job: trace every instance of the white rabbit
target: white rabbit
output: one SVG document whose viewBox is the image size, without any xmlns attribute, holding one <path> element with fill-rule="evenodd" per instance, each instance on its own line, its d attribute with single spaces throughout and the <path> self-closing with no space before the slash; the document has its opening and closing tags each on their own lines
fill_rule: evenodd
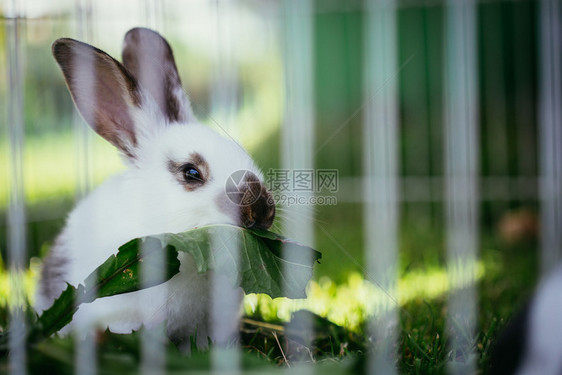
<svg viewBox="0 0 562 375">
<path fill-rule="evenodd" d="M 182 87 L 170 46 L 157 32 L 136 27 L 126 34 L 123 49 L 123 65 L 102 51 L 76 40 L 64 38 L 53 42 L 53 54 L 62 71 L 76 107 L 92 129 L 120 150 L 127 165 L 126 171 L 109 179 L 79 203 L 69 216 L 66 225 L 44 262 L 36 304 L 38 312 L 48 308 L 66 287 L 66 282 L 75 285 L 82 283 L 90 272 L 117 251 L 118 247 L 134 238 L 168 232 L 180 232 L 207 224 L 224 223 L 267 229 L 271 226 L 276 212 L 270 192 L 264 187 L 262 175 L 251 158 L 239 145 L 197 122 Z M 122 295 L 100 298 L 79 308 L 74 320 L 84 323 L 86 327 L 94 324 L 101 328 L 108 327 L 114 332 L 127 333 L 144 325 L 148 326 L 167 320 L 168 335 L 181 347 L 189 346 L 189 337 L 197 332 L 197 346 L 207 346 L 209 331 L 210 274 L 198 274 L 190 255 L 180 254 L 180 272 L 167 282 L 154 287 Z M 257 185 L 258 199 L 245 206 L 232 201 L 224 190 L 227 177 L 239 170 L 249 171 L 238 187 L 254 193 Z M 240 306 L 242 290 L 233 287 L 229 295 Z M 238 319 L 237 312 L 225 314 L 227 319 Z"/>
</svg>

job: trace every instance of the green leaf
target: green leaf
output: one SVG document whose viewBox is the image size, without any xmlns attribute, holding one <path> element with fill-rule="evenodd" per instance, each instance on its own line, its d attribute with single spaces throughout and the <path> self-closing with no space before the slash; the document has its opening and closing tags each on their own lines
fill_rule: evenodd
<svg viewBox="0 0 562 375">
<path fill-rule="evenodd" d="M 321 253 L 274 233 L 261 230 L 251 230 L 229 225 L 211 225 L 176 234 L 167 234 L 158 236 L 163 242 L 173 246 L 179 251 L 186 252 L 193 256 L 199 272 L 205 272 L 209 269 L 213 269 L 230 280 L 232 285 L 240 285 L 246 293 L 265 293 L 274 298 L 282 296 L 292 298 L 306 298 L 305 287 L 312 276 L 314 263 L 321 258 Z"/>
<path fill-rule="evenodd" d="M 37 323 L 30 332 L 31 341 L 35 341 L 43 337 L 47 337 L 61 329 L 71 321 L 80 304 L 94 301 L 96 298 L 131 292 L 141 289 L 142 284 L 147 287 L 156 285 L 169 279 L 178 272 L 180 264 L 177 258 L 177 252 L 172 246 L 162 246 L 161 242 L 154 238 L 148 237 L 143 239 L 135 239 L 120 247 L 118 253 L 110 256 L 103 264 L 98 267 L 86 278 L 84 285 L 80 284 L 77 288 L 69 284 L 65 291 L 56 299 L 51 307 L 43 312 Z M 141 284 L 140 263 L 144 264 L 144 270 L 153 268 L 166 271 L 164 278 L 159 280 L 146 278 L 154 273 L 149 272 Z M 161 251 L 165 251 L 165 257 L 161 256 Z"/>
<path fill-rule="evenodd" d="M 116 254 L 111 256 L 91 274 L 86 279 L 83 285 L 76 287 L 70 285 L 53 304 L 50 308 L 41 315 L 31 333 L 32 340 L 50 336 L 70 322 L 79 305 L 85 302 L 91 302 L 97 298 L 135 291 L 145 287 L 149 287 L 168 280 L 179 271 L 178 251 L 190 254 L 194 260 L 199 273 L 203 273 L 211 269 L 227 277 L 233 286 L 241 286 L 246 293 L 266 293 L 273 298 L 283 296 L 291 298 L 306 298 L 305 288 L 312 275 L 314 263 L 321 258 L 321 254 L 313 249 L 298 244 L 272 232 L 246 229 L 229 225 L 211 225 L 176 234 L 164 234 L 132 240 L 121 246 Z M 141 270 L 152 269 L 159 272 L 149 272 L 141 279 Z M 166 270 L 163 277 L 147 278 L 153 274 L 162 275 L 162 270 Z"/>
<path fill-rule="evenodd" d="M 68 284 L 67 289 L 63 291 L 61 295 L 55 300 L 51 308 L 45 310 L 39 318 L 36 326 L 32 330 L 30 334 L 32 342 L 43 337 L 47 337 L 61 329 L 71 321 L 74 314 L 78 308 L 74 302 L 78 293 L 83 294 L 84 288 L 81 284 L 78 288 Z"/>
<path fill-rule="evenodd" d="M 153 286 L 168 280 L 178 272 L 180 264 L 177 258 L 177 251 L 171 246 L 165 246 L 156 237 L 147 237 L 139 239 L 135 239 L 121 246 L 117 254 L 109 258 L 91 274 L 87 277 L 84 283 L 86 290 L 85 300 L 80 302 L 91 302 L 96 298 L 131 292 L 141 289 L 141 284 L 145 287 Z M 141 282 L 141 262 L 143 265 L 142 269 L 147 271 L 146 276 Z M 157 277 L 162 274 L 159 270 L 166 270 L 165 276 Z M 163 250 L 164 256 L 160 255 Z M 151 270 L 158 270 L 152 273 Z"/>
</svg>

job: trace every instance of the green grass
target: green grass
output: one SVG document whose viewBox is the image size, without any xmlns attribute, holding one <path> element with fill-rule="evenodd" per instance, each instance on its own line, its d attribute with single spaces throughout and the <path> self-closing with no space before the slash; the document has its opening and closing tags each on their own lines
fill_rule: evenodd
<svg viewBox="0 0 562 375">
<path fill-rule="evenodd" d="M 246 317 L 243 323 L 239 344 L 242 350 L 244 369 L 250 372 L 276 372 L 277 367 L 287 367 L 301 361 L 315 367 L 319 372 L 352 373 L 365 366 L 365 353 L 378 349 L 368 342 L 366 324 L 371 315 L 367 301 L 377 293 L 377 288 L 363 279 L 361 274 L 352 270 L 358 265 L 329 245 L 334 240 L 319 235 L 318 248 L 324 252 L 323 263 L 318 266 L 318 274 L 308 288 L 310 301 L 271 300 L 263 296 L 249 296 L 246 302 Z M 448 289 L 442 254 L 442 231 L 409 231 L 405 227 L 401 235 L 401 274 L 399 285 L 398 313 L 400 318 L 396 365 L 403 374 L 445 373 L 446 367 L 460 360 L 448 347 L 450 338 L 446 330 L 446 321 Z M 507 245 L 499 240 L 494 231 L 482 234 L 481 249 L 481 261 L 478 274 L 478 326 L 472 344 L 473 355 L 477 358 L 479 373 L 487 368 L 494 339 L 510 317 L 529 295 L 536 280 L 536 245 L 532 242 L 516 245 Z M 139 335 L 116 335 L 101 332 L 96 338 L 99 348 L 100 366 L 110 373 L 123 371 L 124 366 L 139 363 Z M 29 360 L 31 369 L 51 366 L 61 373 L 70 373 L 73 355 L 73 341 L 67 338 L 53 338 L 31 349 Z M 171 344 L 167 344 L 167 368 L 172 372 L 182 367 L 206 372 L 213 366 L 209 352 L 196 352 L 189 358 L 184 357 Z M 337 239 L 339 231 L 358 232 L 356 222 L 343 219 L 333 224 L 332 238 Z M 357 214 L 357 207 L 342 205 L 341 209 L 343 218 Z M 349 255 L 360 257 L 361 250 L 342 240 Z M 314 321 L 314 331 L 308 331 L 302 328 L 302 319 Z M 6 305 L 4 304 L 1 324 L 6 327 Z M 8 276 L 3 272 L 0 287 Z M 337 266 L 341 267 L 339 273 L 333 273 Z M 324 212 L 324 217 L 329 218 L 330 212 Z M 303 312 L 303 308 L 316 313 Z"/>
</svg>

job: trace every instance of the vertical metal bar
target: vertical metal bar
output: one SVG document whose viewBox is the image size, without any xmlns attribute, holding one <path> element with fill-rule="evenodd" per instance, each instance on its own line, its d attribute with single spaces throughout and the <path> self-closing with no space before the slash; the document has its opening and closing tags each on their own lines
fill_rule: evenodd
<svg viewBox="0 0 562 375">
<path fill-rule="evenodd" d="M 76 200 L 84 198 L 93 188 L 93 181 L 92 174 L 93 168 L 92 131 L 75 109 L 73 115 L 73 128 L 75 147 L 75 154 L 77 183 Z M 84 332 L 87 327 L 81 327 L 85 324 L 75 317 L 75 325 L 76 329 L 74 333 L 75 339 L 74 369 L 77 374 L 92 375 L 97 373 L 96 350 L 95 338 L 91 335 Z M 93 16 L 93 4 L 92 0 L 77 0 L 75 9 L 76 15 L 75 23 L 75 28 L 78 39 L 85 42 L 94 43 Z M 89 79 L 91 82 L 82 82 L 82 90 L 93 90 L 94 68 L 91 61 L 85 59 L 76 66 L 87 64 L 91 65 L 92 74 L 82 79 Z M 95 98 L 95 93 L 87 93 L 88 96 Z"/>
<path fill-rule="evenodd" d="M 477 155 L 478 147 L 477 126 L 478 110 L 477 106 L 476 35 L 476 17 L 474 0 L 448 0 L 446 12 L 445 45 L 445 100 L 445 160 L 446 222 L 447 232 L 446 236 L 448 271 L 451 288 L 447 320 L 454 366 L 450 366 L 450 372 L 457 374 L 474 373 L 476 369 L 475 356 L 470 353 L 475 336 L 476 316 L 475 268 L 478 242 L 477 210 Z"/>
<path fill-rule="evenodd" d="M 92 175 L 93 166 L 92 147 L 92 131 L 75 109 L 74 111 L 73 126 L 76 162 L 75 166 L 77 174 L 77 186 L 76 199 L 78 200 L 84 197 L 91 191 L 93 186 Z M 91 0 L 77 0 L 76 5 L 76 23 L 75 27 L 78 40 L 86 42 L 93 43 L 93 28 L 92 24 L 93 10 L 93 5 Z"/>
<path fill-rule="evenodd" d="M 238 67 L 234 57 L 232 34 L 237 26 L 233 20 L 239 10 L 237 0 L 214 0 L 216 8 L 216 41 L 215 60 L 213 68 L 215 73 L 212 88 L 211 105 L 214 120 L 223 131 L 227 132 L 229 137 L 236 139 L 238 135 L 236 122 L 238 95 L 238 78 L 237 73 Z M 232 340 L 238 338 L 238 315 L 241 295 L 238 295 L 239 290 L 233 290 L 227 279 L 213 271 L 211 279 L 211 295 L 210 324 L 211 336 L 217 341 L 211 352 L 212 364 L 212 372 L 217 373 L 227 372 L 235 374 L 240 373 L 241 357 L 239 347 L 232 345 Z M 240 256 L 240 243 L 232 243 L 235 259 Z M 220 246 L 220 239 L 213 239 L 213 246 Z M 237 237 L 231 241 L 237 241 Z"/>
<path fill-rule="evenodd" d="M 163 325 L 156 325 L 153 327 L 144 327 L 141 332 L 141 354 L 140 373 L 144 375 L 153 375 L 164 374 L 166 361 L 164 343 L 166 339 L 166 333 Z M 146 288 L 155 284 L 146 285 L 150 280 L 154 281 L 159 279 L 162 283 L 165 279 L 165 269 L 147 266 L 146 263 L 141 263 L 141 287 Z M 165 265 L 164 253 L 156 251 L 151 247 L 155 244 L 144 242 L 142 245 L 142 253 L 151 253 L 160 257 L 159 262 Z M 165 306 L 168 296 L 166 292 L 159 294 L 152 293 L 151 302 L 154 306 Z M 153 312 L 149 309 L 143 309 L 143 306 L 137 306 L 142 309 L 143 321 L 150 322 Z"/>
<path fill-rule="evenodd" d="M 562 258 L 562 78 L 561 74 L 562 30 L 560 23 L 561 11 L 559 0 L 541 0 L 540 5 L 540 79 L 539 126 L 540 174 L 539 186 L 541 207 L 541 270 L 545 274 L 551 271 L 555 265 L 561 262 Z"/>
<path fill-rule="evenodd" d="M 363 155 L 364 175 L 363 198 L 365 203 L 364 224 L 368 278 L 382 289 L 381 297 L 376 302 L 374 317 L 370 323 L 369 334 L 375 344 L 373 353 L 369 358 L 369 373 L 395 374 L 397 334 L 396 326 L 398 321 L 396 299 L 391 296 L 396 296 L 398 217 L 398 188 L 397 184 L 398 154 L 397 81 L 395 77 L 397 70 L 397 57 L 396 2 L 392 0 L 369 0 L 367 5 L 365 32 L 364 79 L 364 96 L 369 105 L 365 106 Z"/>
<path fill-rule="evenodd" d="M 143 317 L 143 321 L 147 322 L 147 326 L 143 327 L 141 331 L 141 344 L 140 373 L 143 375 L 156 375 L 165 373 L 166 357 L 164 343 L 167 338 L 164 325 L 151 325 L 150 321 L 154 318 L 152 309 L 143 308 L 146 306 L 138 305 Z M 153 285 L 156 280 L 163 282 L 165 279 L 165 269 L 161 268 L 151 267 L 143 262 L 140 269 L 141 273 L 140 278 L 141 288 L 147 288 Z M 155 243 L 143 242 L 141 250 L 145 255 L 151 253 L 153 257 L 158 255 L 160 264 L 165 264 L 164 253 L 156 251 L 153 247 Z M 154 306 L 165 306 L 169 296 L 166 289 L 160 289 L 165 291 L 159 294 L 152 293 L 150 303 Z M 139 201 L 138 204 L 143 204 Z"/>
<path fill-rule="evenodd" d="M 6 19 L 8 93 L 7 98 L 10 172 L 9 179 L 8 238 L 8 247 L 10 282 L 11 292 L 9 304 L 9 347 L 10 351 L 9 366 L 10 374 L 26 374 L 25 322 L 24 307 L 25 296 L 24 273 L 26 262 L 26 224 L 25 197 L 23 173 L 24 167 L 23 155 L 25 134 L 24 123 L 24 61 L 22 44 L 24 40 L 22 34 L 25 16 L 19 7 L 24 5 L 20 2 L 13 0 L 10 5 L 12 9 L 8 9 L 6 13 L 10 18 Z"/>
<path fill-rule="evenodd" d="M 164 325 L 156 325 L 153 327 L 145 327 L 141 331 L 141 345 L 140 372 L 144 375 L 156 375 L 165 373 L 166 359 L 166 353 L 164 344 L 167 339 Z M 158 31 L 163 25 L 162 5 L 163 1 L 153 0 L 144 0 L 142 3 L 143 16 L 141 22 L 148 27 Z M 157 280 L 161 282 L 165 281 L 165 268 L 150 267 L 148 264 L 143 262 L 141 265 L 141 288 L 148 288 Z M 151 71 L 143 64 L 144 60 L 140 60 L 139 70 L 137 79 L 141 82 L 151 82 L 155 79 L 149 77 Z M 151 253 L 155 256 L 159 257 L 158 262 L 165 263 L 165 253 L 156 251 L 152 247 L 153 243 L 143 242 L 142 247 L 143 253 Z M 157 295 L 153 293 L 151 303 L 155 306 L 166 306 L 166 302 L 169 297 L 167 293 L 161 293 Z M 150 322 L 153 313 L 148 309 L 143 309 L 143 321 Z M 143 206 L 143 201 L 136 202 L 140 206 L 139 211 L 146 210 Z M 148 217 L 150 212 L 143 213 Z"/>
<path fill-rule="evenodd" d="M 211 272 L 211 296 L 210 325 L 211 335 L 215 341 L 215 347 L 214 345 L 211 352 L 212 366 L 212 372 L 219 374 L 228 373 L 233 375 L 241 373 L 240 369 L 241 363 L 241 354 L 239 348 L 233 343 L 238 341 L 238 329 L 240 304 L 243 294 L 240 289 L 234 289 L 227 278 L 217 272 Z M 234 251 L 232 255 L 235 259 L 235 263 L 239 264 L 238 260 L 240 252 L 240 238 L 235 238 L 229 239 L 230 245 Z M 224 245 L 219 238 L 212 238 L 213 248 L 218 248 Z"/>
<path fill-rule="evenodd" d="M 313 3 L 309 0 L 285 0 L 284 49 L 283 53 L 284 63 L 285 103 L 282 134 L 282 167 L 292 172 L 314 168 L 313 148 L 314 142 L 314 116 L 313 81 Z M 287 212 L 286 221 L 284 225 L 287 235 L 304 243 L 314 245 L 314 233 L 312 220 L 306 220 L 312 217 L 312 207 L 305 205 L 299 205 L 290 208 Z"/>
<path fill-rule="evenodd" d="M 313 54 L 314 46 L 314 15 L 313 0 L 288 0 L 283 2 L 284 21 L 283 30 L 284 98 L 285 97 L 282 133 L 282 168 L 288 172 L 293 182 L 299 173 L 314 170 L 314 101 L 313 94 L 314 58 Z M 314 231 L 313 222 L 314 208 L 310 203 L 313 192 L 298 192 L 299 196 L 303 197 L 304 204 L 295 205 L 287 208 L 284 214 L 283 228 L 286 235 L 310 246 L 314 246 Z M 303 325 L 311 327 L 312 332 L 312 321 L 304 322 Z M 285 193 L 296 194 L 296 191 L 288 191 Z"/>
<path fill-rule="evenodd" d="M 238 78 L 237 65 L 234 60 L 233 43 L 232 34 L 237 26 L 234 21 L 237 4 L 237 0 L 214 0 L 216 5 L 216 31 L 217 35 L 214 66 L 213 67 L 214 71 L 212 85 L 211 108 L 214 118 L 223 129 L 228 132 L 231 137 L 237 138 L 237 128 L 235 125 L 235 119 L 238 96 Z"/>
<path fill-rule="evenodd" d="M 143 21 L 146 26 L 155 30 L 161 30 L 164 25 L 163 18 L 163 13 L 164 1 L 154 0 L 144 0 L 142 5 L 142 15 Z"/>
</svg>

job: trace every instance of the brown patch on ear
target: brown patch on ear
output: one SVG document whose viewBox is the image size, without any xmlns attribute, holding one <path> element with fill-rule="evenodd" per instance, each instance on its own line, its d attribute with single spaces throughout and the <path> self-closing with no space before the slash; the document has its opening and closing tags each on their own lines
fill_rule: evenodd
<svg viewBox="0 0 562 375">
<path fill-rule="evenodd" d="M 169 122 L 188 122 L 190 115 L 190 109 L 184 93 L 171 47 L 161 35 L 151 30 L 144 28 L 134 28 L 126 34 L 122 53 L 123 63 L 139 81 L 143 87 L 150 93 Z"/>
<path fill-rule="evenodd" d="M 188 119 L 186 117 L 181 115 L 181 106 L 178 101 L 177 97 L 171 94 L 172 90 L 172 86 L 171 86 L 169 81 L 167 79 L 166 85 L 168 88 L 166 91 L 166 115 L 170 122 L 187 122 Z"/>
<path fill-rule="evenodd" d="M 129 156 L 133 156 L 131 148 L 137 145 L 134 122 L 128 110 L 135 107 L 140 108 L 142 101 L 137 80 L 131 75 L 123 65 L 104 52 L 90 45 L 68 38 L 63 38 L 54 42 L 52 48 L 53 55 L 61 69 L 75 105 L 86 122 L 100 135 Z"/>
<path fill-rule="evenodd" d="M 126 154 L 128 157 L 133 158 L 135 157 L 132 151 L 128 142 L 124 141 L 121 135 L 117 134 L 111 129 L 102 125 L 94 129 L 98 134 L 108 141 L 117 148 Z M 123 132 L 126 133 L 127 139 L 129 139 L 130 143 L 133 147 L 137 145 L 137 141 L 135 133 L 131 129 L 123 128 Z M 105 124 L 113 120 L 102 114 L 95 114 L 96 123 L 101 124 Z M 85 119 L 88 123 L 90 122 Z"/>
</svg>

